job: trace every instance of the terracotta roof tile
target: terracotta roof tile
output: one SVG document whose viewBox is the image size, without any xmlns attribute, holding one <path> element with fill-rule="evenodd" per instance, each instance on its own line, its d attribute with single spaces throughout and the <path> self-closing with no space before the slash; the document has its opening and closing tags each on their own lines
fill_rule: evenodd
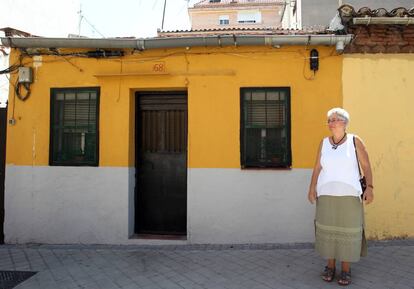
<svg viewBox="0 0 414 289">
<path fill-rule="evenodd" d="M 158 31 L 158 37 L 177 37 L 194 36 L 217 35 L 297 35 L 320 34 L 328 34 L 331 32 L 327 32 L 326 29 L 314 29 L 300 30 L 296 29 L 266 28 L 224 28 L 220 29 L 207 29 L 187 30 L 165 31 Z"/>
<path fill-rule="evenodd" d="M 6 37 L 38 37 L 38 36 L 30 34 L 30 33 L 19 30 L 14 28 L 8 27 L 3 27 L 5 28 L 0 28 L 0 31 L 3 31 Z"/>
<path fill-rule="evenodd" d="M 414 17 L 414 7 L 412 8 L 398 7 L 389 11 L 383 8 L 372 9 L 368 7 L 363 7 L 356 11 L 354 7 L 350 5 L 346 4 L 338 8 L 339 13 L 342 19 L 348 19 L 356 17 Z"/>
</svg>

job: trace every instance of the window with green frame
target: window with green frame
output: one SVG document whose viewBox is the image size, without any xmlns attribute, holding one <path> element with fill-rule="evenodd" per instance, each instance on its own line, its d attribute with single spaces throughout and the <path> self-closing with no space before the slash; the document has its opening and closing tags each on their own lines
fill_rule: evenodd
<svg viewBox="0 0 414 289">
<path fill-rule="evenodd" d="M 99 102 L 100 88 L 53 88 L 51 91 L 51 117 L 50 146 L 50 165 L 96 166 L 98 165 L 98 122 Z"/>
<path fill-rule="evenodd" d="M 291 166 L 290 117 L 290 87 L 279 87 L 275 88 L 241 88 L 241 165 L 243 168 L 252 167 L 276 167 L 287 168 Z"/>
</svg>

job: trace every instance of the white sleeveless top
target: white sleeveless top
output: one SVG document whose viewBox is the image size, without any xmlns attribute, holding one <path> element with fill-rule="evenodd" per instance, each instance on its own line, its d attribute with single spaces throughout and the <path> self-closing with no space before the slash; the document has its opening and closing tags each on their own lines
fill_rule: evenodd
<svg viewBox="0 0 414 289">
<path fill-rule="evenodd" d="M 333 150 L 328 137 L 324 138 L 321 150 L 321 154 L 320 161 L 322 168 L 317 181 L 317 195 L 319 196 L 323 195 L 340 196 L 355 196 L 359 197 L 361 193 L 361 187 L 359 181 L 360 178 L 353 140 L 354 136 L 353 134 L 347 134 L 347 138 L 345 142 L 337 147 L 338 148 Z"/>
</svg>

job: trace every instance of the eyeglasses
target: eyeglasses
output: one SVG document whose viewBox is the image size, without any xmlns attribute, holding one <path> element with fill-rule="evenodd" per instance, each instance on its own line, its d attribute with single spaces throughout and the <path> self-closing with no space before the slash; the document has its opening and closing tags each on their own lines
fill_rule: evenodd
<svg viewBox="0 0 414 289">
<path fill-rule="evenodd" d="M 338 122 L 342 122 L 345 120 L 339 119 L 328 119 L 327 121 L 328 125 L 330 123 Z"/>
</svg>

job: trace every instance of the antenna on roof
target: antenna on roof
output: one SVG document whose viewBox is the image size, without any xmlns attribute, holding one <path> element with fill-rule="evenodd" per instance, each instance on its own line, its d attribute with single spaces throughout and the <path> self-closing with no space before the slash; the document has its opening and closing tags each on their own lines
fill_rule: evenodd
<svg viewBox="0 0 414 289">
<path fill-rule="evenodd" d="M 82 6 L 80 3 L 80 8 L 78 12 L 79 16 L 78 32 L 78 37 L 80 37 L 81 33 L 81 24 L 83 16 L 82 15 L 81 5 Z"/>
<path fill-rule="evenodd" d="M 95 26 L 88 21 L 87 19 L 82 13 L 81 4 L 80 6 L 80 10 L 78 12 L 79 16 L 78 33 L 78 37 L 81 37 L 81 30 L 82 20 L 86 20 L 84 21 L 96 32 L 104 38 L 105 38 L 105 36 L 97 30 Z"/>
<path fill-rule="evenodd" d="M 164 20 L 165 16 L 166 2 L 168 0 L 164 0 L 164 4 L 163 13 L 162 22 L 161 29 L 163 32 Z"/>
</svg>

